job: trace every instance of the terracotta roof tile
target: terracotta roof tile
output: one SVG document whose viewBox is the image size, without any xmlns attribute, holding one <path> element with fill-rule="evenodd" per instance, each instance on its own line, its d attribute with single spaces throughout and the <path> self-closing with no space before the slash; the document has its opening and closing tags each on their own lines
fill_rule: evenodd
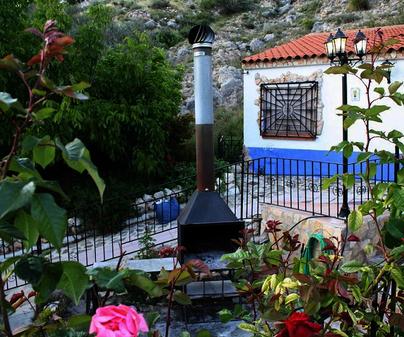
<svg viewBox="0 0 404 337">
<path fill-rule="evenodd" d="M 263 61 L 275 61 L 289 58 L 296 59 L 300 58 L 321 57 L 325 56 L 324 43 L 330 33 L 312 33 L 278 46 L 266 50 L 257 54 L 249 56 L 243 59 L 243 63 L 251 63 Z M 395 50 L 404 50 L 404 24 L 402 25 L 380 27 L 383 33 L 383 39 L 387 40 L 391 38 L 397 38 L 400 42 L 394 45 L 388 47 L 388 51 Z M 347 30 L 345 33 L 348 37 L 347 48 L 348 53 L 354 53 L 353 40 L 358 30 Z M 377 28 L 365 28 L 360 30 L 362 30 L 368 39 L 368 49 L 372 47 L 372 46 Z"/>
</svg>

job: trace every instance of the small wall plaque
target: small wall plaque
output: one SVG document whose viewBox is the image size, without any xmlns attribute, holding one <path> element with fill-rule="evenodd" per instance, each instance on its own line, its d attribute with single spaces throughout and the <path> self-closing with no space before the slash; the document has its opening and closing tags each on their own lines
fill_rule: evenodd
<svg viewBox="0 0 404 337">
<path fill-rule="evenodd" d="M 351 101 L 359 101 L 360 99 L 360 88 L 354 87 L 356 88 L 351 88 Z"/>
</svg>

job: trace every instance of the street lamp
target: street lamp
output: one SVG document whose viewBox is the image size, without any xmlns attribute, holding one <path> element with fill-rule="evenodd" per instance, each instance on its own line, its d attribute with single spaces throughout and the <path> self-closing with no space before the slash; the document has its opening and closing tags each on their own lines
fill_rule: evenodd
<svg viewBox="0 0 404 337">
<path fill-rule="evenodd" d="M 359 30 L 356 35 L 353 41 L 356 57 L 349 57 L 346 49 L 346 45 L 348 38 L 339 27 L 335 35 L 331 34 L 324 43 L 327 56 L 330 60 L 332 65 L 338 65 L 342 66 L 347 64 L 354 65 L 358 62 L 361 62 L 366 53 L 367 45 L 367 39 L 364 33 Z M 343 199 L 341 207 L 339 211 L 339 216 L 343 218 L 347 218 L 350 212 L 348 204 L 348 189 L 343 185 Z M 342 104 L 347 105 L 347 74 L 343 74 L 342 81 Z M 348 159 L 343 156 L 343 172 L 344 174 L 348 173 Z M 343 141 L 348 141 L 348 130 L 343 127 Z M 347 115 L 344 112 L 343 117 L 343 126 Z"/>
<path fill-rule="evenodd" d="M 393 63 L 388 60 L 384 60 L 386 61 L 382 62 L 382 66 L 384 66 L 384 68 L 387 74 L 386 79 L 387 77 L 387 83 L 390 84 L 391 82 L 391 69 L 394 65 Z"/>
</svg>

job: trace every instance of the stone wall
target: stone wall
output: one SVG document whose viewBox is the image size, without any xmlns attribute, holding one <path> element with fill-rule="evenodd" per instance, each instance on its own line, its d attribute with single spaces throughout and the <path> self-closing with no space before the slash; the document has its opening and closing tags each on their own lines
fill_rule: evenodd
<svg viewBox="0 0 404 337">
<path fill-rule="evenodd" d="M 327 238 L 334 237 L 341 238 L 345 233 L 346 226 L 343 220 L 329 217 L 320 217 L 310 218 L 303 221 L 302 220 L 313 215 L 309 212 L 299 211 L 282 207 L 265 204 L 261 204 L 262 214 L 262 232 L 265 228 L 265 225 L 268 220 L 278 220 L 282 222 L 281 227 L 282 231 L 287 231 L 295 224 L 302 221 L 300 224 L 290 231 L 291 235 L 298 234 L 301 242 L 306 244 L 310 235 L 318 232 Z M 379 238 L 376 227 L 372 219 L 368 216 L 365 216 L 363 226 L 354 234 L 360 238 L 360 242 L 347 242 L 344 253 L 344 257 L 346 261 L 355 260 L 362 262 L 367 262 L 375 257 L 377 253 L 376 247 L 379 242 Z M 381 223 L 385 223 L 389 214 L 384 214 L 378 218 Z M 272 240 L 271 234 L 268 239 Z"/>
</svg>

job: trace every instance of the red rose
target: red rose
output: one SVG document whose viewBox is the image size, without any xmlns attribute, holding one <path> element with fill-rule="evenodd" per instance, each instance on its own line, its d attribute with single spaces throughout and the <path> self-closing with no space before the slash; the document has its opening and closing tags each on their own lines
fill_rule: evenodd
<svg viewBox="0 0 404 337">
<path fill-rule="evenodd" d="M 306 313 L 293 312 L 288 318 L 287 320 L 283 321 L 284 327 L 275 337 L 312 337 L 317 336 L 317 334 L 323 327 L 317 323 L 309 322 L 309 317 Z"/>
</svg>

